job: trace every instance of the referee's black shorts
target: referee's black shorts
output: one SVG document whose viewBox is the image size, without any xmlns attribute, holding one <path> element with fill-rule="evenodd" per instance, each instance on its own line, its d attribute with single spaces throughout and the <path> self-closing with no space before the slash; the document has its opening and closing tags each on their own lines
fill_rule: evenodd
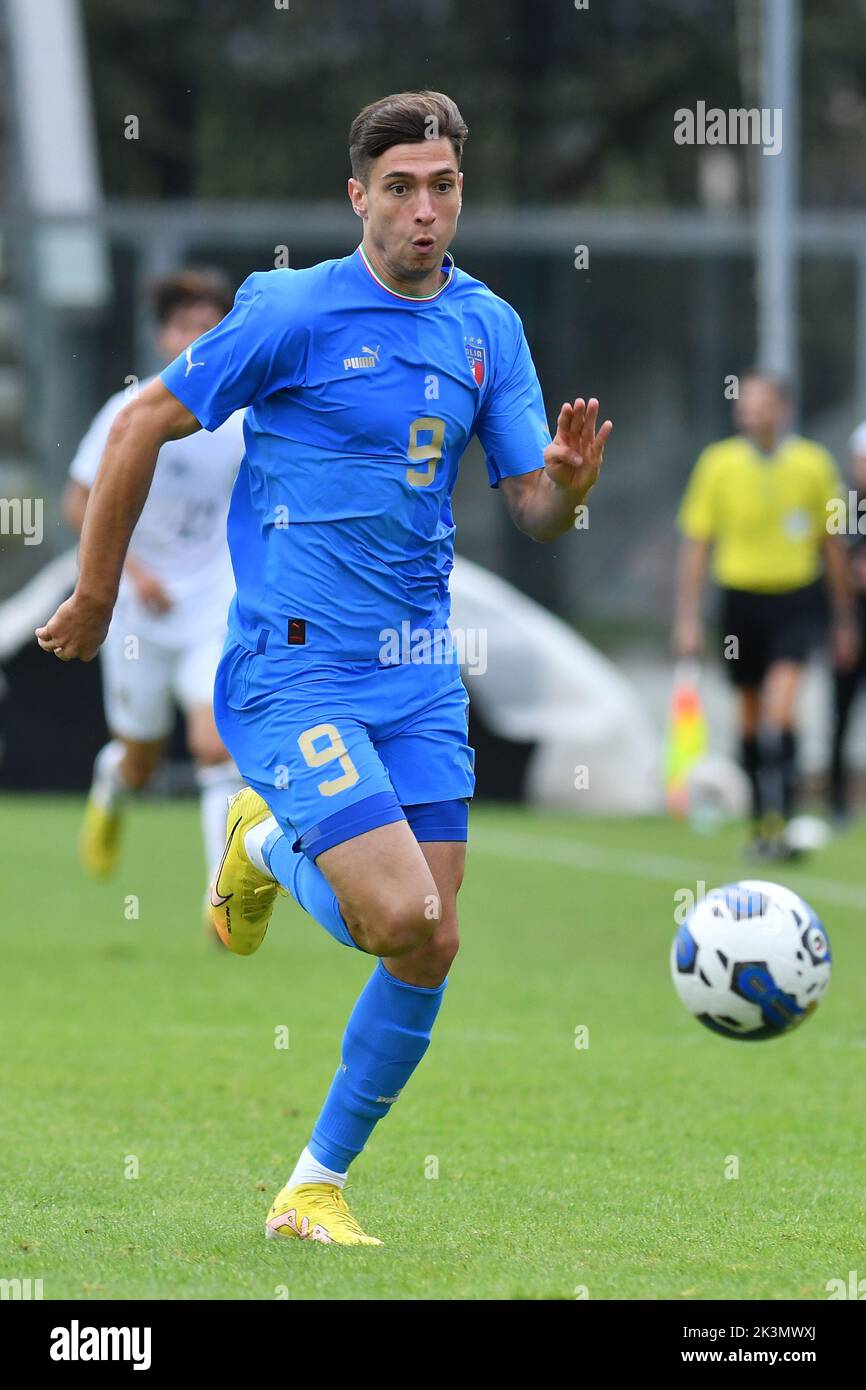
<svg viewBox="0 0 866 1390">
<path fill-rule="evenodd" d="M 806 586 L 781 593 L 765 593 L 726 588 L 722 589 L 719 619 L 725 658 L 733 684 L 738 687 L 752 687 L 760 685 L 769 667 L 779 661 L 806 662 L 812 650 L 820 641 L 828 623 L 824 583 L 818 580 Z"/>
</svg>

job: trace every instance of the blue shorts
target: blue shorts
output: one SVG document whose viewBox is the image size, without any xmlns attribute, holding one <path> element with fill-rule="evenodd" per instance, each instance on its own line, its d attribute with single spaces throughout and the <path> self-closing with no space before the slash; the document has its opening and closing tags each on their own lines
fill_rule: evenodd
<svg viewBox="0 0 866 1390">
<path fill-rule="evenodd" d="M 313 859 L 324 850 L 375 827 L 406 818 L 419 840 L 465 840 L 469 801 L 475 789 L 474 754 L 468 743 L 468 697 L 457 660 L 425 663 L 328 662 L 305 651 L 270 656 L 249 649 L 228 637 L 215 679 L 214 710 L 218 731 L 246 782 L 264 798 L 285 834 Z"/>
</svg>

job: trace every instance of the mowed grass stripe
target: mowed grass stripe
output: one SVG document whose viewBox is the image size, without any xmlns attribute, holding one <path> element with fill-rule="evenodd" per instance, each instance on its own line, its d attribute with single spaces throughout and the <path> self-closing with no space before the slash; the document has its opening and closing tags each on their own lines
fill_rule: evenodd
<svg viewBox="0 0 866 1390">
<path fill-rule="evenodd" d="M 388 1243 L 373 1251 L 340 1251 L 263 1241 L 266 1208 L 307 1137 L 337 1063 L 343 1026 L 372 962 L 335 944 L 295 906 L 281 901 L 262 951 L 246 961 L 215 951 L 203 940 L 199 918 L 203 877 L 196 802 L 142 802 L 131 809 L 121 870 L 110 885 L 91 884 L 75 863 L 80 800 L 3 797 L 5 956 L 0 981 L 0 1169 L 5 1177 L 0 1229 L 0 1277 L 43 1277 L 46 1297 L 273 1299 L 285 1287 L 291 1299 L 570 1299 L 585 1284 L 592 1299 L 826 1298 L 825 1282 L 856 1267 L 866 1218 L 860 1165 L 865 937 L 857 908 L 823 902 L 838 961 L 829 998 L 806 1028 L 778 1042 L 748 1046 L 716 1038 L 687 1017 L 671 987 L 668 965 L 675 888 L 742 877 L 741 827 L 707 840 L 669 821 L 609 821 L 540 815 L 523 808 L 475 807 L 461 913 L 463 942 L 428 1056 L 352 1173 L 350 1199 L 364 1224 Z M 862 860 L 855 838 L 838 837 L 813 863 L 816 877 L 854 887 Z M 140 894 L 141 920 L 123 917 L 126 894 Z M 290 1029 L 289 1050 L 274 1049 L 275 1025 Z M 728 1154 L 741 1160 L 740 1180 L 724 1179 Z M 123 1177 L 128 1154 L 140 1159 L 140 1178 Z M 589 1028 L 589 1049 L 574 1047 L 578 1024 Z M 424 1176 L 428 1157 L 438 1159 L 439 1178 Z M 654 873 L 628 872 L 647 859 Z"/>
<path fill-rule="evenodd" d="M 575 840 L 555 840 L 515 834 L 507 830 L 482 828 L 472 830 L 470 848 L 472 853 L 508 859 L 550 863 L 562 867 L 620 877 L 625 876 L 675 882 L 685 888 L 703 880 L 708 889 L 730 881 L 730 867 L 636 850 L 613 850 Z M 842 883 L 834 879 L 802 873 L 801 866 L 792 864 L 775 865 L 756 863 L 743 865 L 736 877 L 744 879 L 767 879 L 781 882 L 783 877 L 792 879 L 791 886 L 804 896 L 812 895 L 833 904 L 848 908 L 866 909 L 866 884 Z"/>
</svg>

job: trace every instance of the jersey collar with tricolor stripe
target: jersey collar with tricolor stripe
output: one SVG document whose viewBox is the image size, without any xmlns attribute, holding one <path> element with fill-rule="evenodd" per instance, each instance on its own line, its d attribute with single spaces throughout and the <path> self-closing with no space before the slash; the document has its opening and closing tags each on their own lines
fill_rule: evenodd
<svg viewBox="0 0 866 1390">
<path fill-rule="evenodd" d="M 418 296 L 405 294 L 394 290 L 384 282 L 374 269 L 361 243 L 357 249 L 362 263 L 374 281 L 388 294 L 407 303 L 422 304 L 437 299 L 447 289 L 451 282 L 455 271 L 455 264 L 450 252 L 446 251 L 444 255 L 443 269 L 447 269 L 446 279 L 437 290 L 431 294 Z"/>
</svg>

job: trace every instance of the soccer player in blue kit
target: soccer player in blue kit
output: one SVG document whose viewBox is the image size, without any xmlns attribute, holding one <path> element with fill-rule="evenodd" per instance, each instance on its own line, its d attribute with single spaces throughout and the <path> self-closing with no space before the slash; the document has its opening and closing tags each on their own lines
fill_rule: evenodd
<svg viewBox="0 0 866 1390">
<path fill-rule="evenodd" d="M 111 432 L 86 512 L 76 590 L 37 634 L 40 645 L 63 660 L 92 659 L 106 634 L 129 537 L 146 497 L 159 447 L 202 428 L 213 430 L 245 406 L 245 456 L 230 503 L 228 537 L 237 587 L 213 701 L 219 731 L 248 784 L 229 804 L 226 851 L 210 891 L 214 923 L 227 948 L 246 956 L 261 946 L 278 892 L 287 892 L 339 942 L 379 958 L 349 1018 L 336 1074 L 309 1142 L 267 1216 L 267 1235 L 342 1244 L 376 1244 L 348 1210 L 342 1190 L 347 1171 L 426 1053 L 458 942 L 456 898 L 462 880 L 474 770 L 467 734 L 467 698 L 448 625 L 454 527 L 450 502 L 460 458 L 474 433 L 485 449 L 488 473 L 519 529 L 540 542 L 565 534 L 598 475 L 611 421 L 597 429 L 598 401 L 564 403 L 551 440 L 539 384 L 518 314 L 484 285 L 458 269 L 449 253 L 462 201 L 461 157 L 468 130 L 453 100 L 433 91 L 387 96 L 362 110 L 351 125 L 349 198 L 364 227 L 355 253 L 305 269 L 254 273 L 242 284 L 231 311 L 122 411 Z"/>
</svg>

